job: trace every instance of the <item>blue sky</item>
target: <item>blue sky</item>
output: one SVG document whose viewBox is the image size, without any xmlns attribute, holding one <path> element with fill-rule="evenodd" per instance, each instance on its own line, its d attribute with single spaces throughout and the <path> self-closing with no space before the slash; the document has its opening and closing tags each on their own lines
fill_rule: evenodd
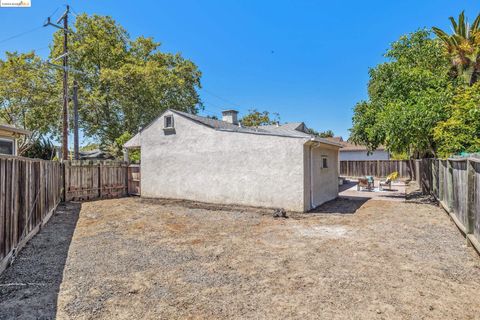
<svg viewBox="0 0 480 320">
<path fill-rule="evenodd" d="M 367 98 L 368 69 L 383 61 L 383 54 L 391 43 L 401 35 L 423 27 L 437 26 L 449 29 L 448 17 L 464 10 L 472 21 L 480 9 L 477 1 L 446 0 L 426 1 L 280 1 L 160 1 L 78 0 L 72 1 L 32 0 L 32 8 L 0 8 L 0 51 L 27 51 L 35 48 L 38 54 L 46 57 L 54 28 L 43 28 L 8 41 L 1 41 L 9 37 L 42 25 L 43 21 L 57 9 L 56 17 L 62 12 L 66 3 L 70 4 L 76 13 L 110 15 L 127 29 L 131 36 L 151 36 L 162 43 L 161 51 L 179 52 L 196 63 L 203 73 L 201 96 L 206 108 L 203 114 L 219 114 L 222 109 L 235 108 L 244 114 L 253 108 L 279 113 L 282 122 L 303 121 L 316 130 L 330 130 L 347 138 L 355 102 Z"/>
</svg>

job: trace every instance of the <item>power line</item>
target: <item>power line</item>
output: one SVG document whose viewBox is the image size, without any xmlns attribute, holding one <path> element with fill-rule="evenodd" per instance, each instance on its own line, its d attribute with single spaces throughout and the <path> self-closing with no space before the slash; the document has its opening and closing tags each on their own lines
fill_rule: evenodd
<svg viewBox="0 0 480 320">
<path fill-rule="evenodd" d="M 76 17 L 79 15 L 76 11 L 71 5 L 70 7 L 71 13 Z"/>
<path fill-rule="evenodd" d="M 17 38 L 25 35 L 36 31 L 43 28 L 43 26 L 39 26 L 39 27 L 34 28 L 20 33 L 9 37 L 2 40 L 0 40 L 0 44 L 2 44 L 6 42 Z"/>
<path fill-rule="evenodd" d="M 48 17 L 50 18 L 59 10 L 60 6 L 56 8 Z"/>
<path fill-rule="evenodd" d="M 204 88 L 202 90 L 208 94 L 229 104 L 230 104 L 234 105 L 239 106 L 239 104 L 225 98 L 221 97 L 221 96 L 210 91 Z"/>
<path fill-rule="evenodd" d="M 215 109 L 219 111 L 221 111 L 225 110 L 226 107 L 220 106 L 216 104 L 212 103 L 208 101 L 207 100 L 204 104 L 208 105 L 209 107 L 213 107 Z"/>
</svg>

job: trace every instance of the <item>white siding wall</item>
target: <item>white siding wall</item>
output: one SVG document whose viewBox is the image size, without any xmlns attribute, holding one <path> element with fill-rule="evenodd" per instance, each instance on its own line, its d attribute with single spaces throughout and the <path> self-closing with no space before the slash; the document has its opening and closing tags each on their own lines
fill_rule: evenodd
<svg viewBox="0 0 480 320">
<path fill-rule="evenodd" d="M 389 160 L 389 154 L 388 152 L 383 150 L 379 150 L 373 151 L 373 153 L 369 155 L 364 151 L 342 151 L 340 148 L 340 161 L 349 160 Z"/>
<path fill-rule="evenodd" d="M 175 134 L 166 134 L 163 130 L 163 118 L 156 121 L 141 133 L 141 158 L 142 170 L 141 193 L 145 197 L 177 198 L 216 203 L 225 203 L 284 208 L 288 210 L 304 211 L 304 164 L 303 145 L 305 140 L 301 139 L 217 131 L 173 113 L 175 120 Z"/>
</svg>

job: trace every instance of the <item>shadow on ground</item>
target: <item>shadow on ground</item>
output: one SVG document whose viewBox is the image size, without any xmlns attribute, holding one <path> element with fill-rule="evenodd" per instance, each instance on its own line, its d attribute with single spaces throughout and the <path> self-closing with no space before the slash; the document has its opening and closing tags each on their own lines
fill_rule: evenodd
<svg viewBox="0 0 480 320">
<path fill-rule="evenodd" d="M 344 180 L 344 182 L 343 184 L 339 186 L 339 193 L 347 190 L 357 185 L 357 182 L 352 180 Z"/>
<path fill-rule="evenodd" d="M 414 189 L 406 194 L 406 202 L 412 203 L 427 204 L 435 205 L 435 206 L 439 205 L 439 203 L 435 198 L 434 196 L 426 193 L 423 193 L 422 190 L 418 189 Z"/>
<path fill-rule="evenodd" d="M 339 197 L 335 199 L 327 202 L 316 208 L 309 211 L 309 213 L 327 213 L 348 214 L 353 214 L 366 202 L 371 198 L 365 197 Z"/>
<path fill-rule="evenodd" d="M 56 315 L 57 302 L 60 286 L 62 282 L 64 269 L 71 241 L 79 215 L 81 204 L 77 203 L 59 204 L 57 211 L 43 229 L 34 237 L 27 244 L 19 254 L 11 267 L 6 270 L 0 277 L 0 319 L 54 319 Z"/>
</svg>

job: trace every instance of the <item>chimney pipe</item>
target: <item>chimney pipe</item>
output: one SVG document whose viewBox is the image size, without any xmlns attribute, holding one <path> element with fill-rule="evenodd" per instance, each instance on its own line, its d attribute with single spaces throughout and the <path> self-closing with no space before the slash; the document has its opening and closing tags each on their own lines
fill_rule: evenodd
<svg viewBox="0 0 480 320">
<path fill-rule="evenodd" d="M 238 111 L 231 109 L 230 110 L 226 110 L 222 111 L 222 119 L 223 121 L 228 122 L 235 125 L 238 125 Z"/>
</svg>

